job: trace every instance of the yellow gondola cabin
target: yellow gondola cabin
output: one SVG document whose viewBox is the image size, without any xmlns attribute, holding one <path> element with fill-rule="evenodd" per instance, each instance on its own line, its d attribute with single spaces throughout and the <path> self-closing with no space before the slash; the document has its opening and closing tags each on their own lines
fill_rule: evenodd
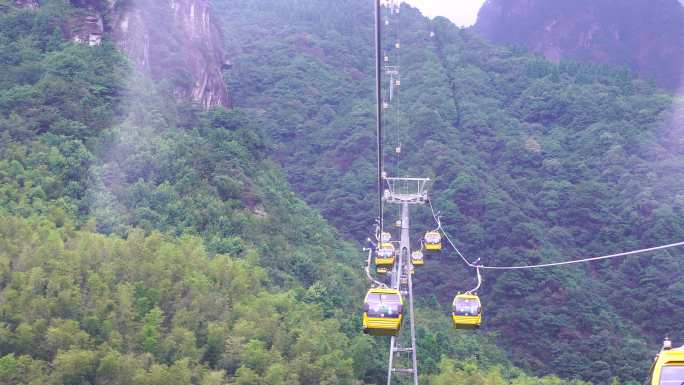
<svg viewBox="0 0 684 385">
<path fill-rule="evenodd" d="M 650 381 L 646 384 L 655 385 L 679 385 L 684 384 L 684 346 L 677 348 L 672 348 L 672 344 L 670 340 L 666 339 L 663 344 L 663 348 L 656 357 L 650 371 Z"/>
<path fill-rule="evenodd" d="M 377 266 L 389 265 L 393 265 L 395 260 L 395 248 L 393 244 L 389 243 L 382 243 L 378 249 L 376 255 L 376 259 L 375 261 Z"/>
<path fill-rule="evenodd" d="M 420 266 L 424 265 L 424 257 L 422 251 L 418 250 L 412 252 L 411 257 L 412 264 L 415 266 Z"/>
<path fill-rule="evenodd" d="M 475 329 L 480 327 L 482 319 L 482 307 L 479 297 L 475 294 L 467 294 L 459 294 L 455 296 L 452 305 L 452 320 L 456 329 Z"/>
<path fill-rule="evenodd" d="M 438 251 L 442 249 L 441 240 L 441 235 L 439 231 L 430 231 L 425 234 L 424 239 L 424 249 L 431 251 Z"/>
<path fill-rule="evenodd" d="M 363 332 L 372 335 L 395 335 L 399 332 L 403 318 L 403 299 L 399 291 L 395 289 L 383 288 L 374 288 L 369 290 L 365 298 L 363 312 Z"/>
</svg>

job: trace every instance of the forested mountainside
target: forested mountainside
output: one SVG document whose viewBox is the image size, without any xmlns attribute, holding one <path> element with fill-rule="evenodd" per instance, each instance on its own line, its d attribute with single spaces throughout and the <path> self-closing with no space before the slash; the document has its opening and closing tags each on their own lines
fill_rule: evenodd
<svg viewBox="0 0 684 385">
<path fill-rule="evenodd" d="M 626 66 L 638 72 L 648 79 L 653 79 L 661 86 L 671 90 L 678 90 L 684 79 L 682 68 L 684 64 L 684 8 L 679 0 L 632 0 L 628 1 L 612 0 L 569 0 L 549 2 L 542 0 L 488 0 L 481 8 L 474 31 L 494 43 L 521 45 L 542 54 L 551 61 L 570 60 Z"/>
<path fill-rule="evenodd" d="M 359 334 L 358 317 L 352 310 L 364 290 L 352 262 L 360 254 L 337 237 L 324 221 L 291 193 L 276 167 L 265 157 L 263 140 L 258 129 L 243 112 L 218 109 L 205 113 L 199 107 L 157 92 L 154 82 L 137 73 L 106 35 L 100 46 L 75 44 L 56 27 L 80 10 L 59 1 L 48 1 L 38 9 L 19 9 L 8 3 L 0 5 L 0 187 L 0 384 L 257 384 L 255 377 L 267 384 L 353 383 L 358 365 L 369 365 L 364 353 L 372 342 Z"/>
<path fill-rule="evenodd" d="M 361 335 L 360 302 L 365 290 L 360 273 L 364 256 L 291 191 L 277 164 L 267 157 L 271 145 L 258 111 L 217 108 L 204 111 L 206 105 L 173 92 L 186 78 L 152 76 L 118 49 L 115 31 L 104 31 L 95 45 L 74 36 L 68 24 L 92 11 L 88 4 L 49 0 L 39 2 L 0 1 L 0 384 L 220 385 L 375 384 L 385 381 L 387 341 Z M 455 333 L 446 317 L 432 306 L 423 306 L 419 314 L 425 326 L 419 332 L 423 384 L 504 384 L 583 385 L 578 381 L 562 381 L 555 377 L 534 378 L 515 368 L 490 337 Z M 168 64 L 182 66 L 186 58 Z"/>
<path fill-rule="evenodd" d="M 682 149 L 673 97 L 622 69 L 563 61 L 555 64 L 535 55 L 491 45 L 440 17 L 431 21 L 405 5 L 401 12 L 401 129 L 386 133 L 389 174 L 433 177 L 432 202 L 443 215 L 443 223 L 465 255 L 489 265 L 518 265 L 597 255 L 682 240 L 683 228 Z M 294 6 L 286 0 L 216 0 L 234 67 L 228 83 L 240 107 L 258 114 L 263 131 L 273 139 L 277 157 L 293 187 L 347 237 L 362 241 L 371 231 L 375 174 L 373 89 L 372 10 L 365 1 L 300 1 Z M 682 249 L 663 253 L 564 268 L 486 274 L 482 293 L 485 309 L 485 331 L 494 336 L 514 362 L 537 373 L 556 373 L 567 378 L 580 378 L 608 384 L 614 376 L 624 383 L 641 383 L 662 337 L 684 338 L 677 315 L 682 303 Z M 426 268 L 415 275 L 418 297 L 445 310 L 455 292 L 473 287 L 474 276 L 451 251 L 428 257 Z M 412 223 L 421 231 L 435 226 L 428 211 L 418 209 Z M 397 135 L 405 142 L 397 167 L 393 152 Z"/>
</svg>

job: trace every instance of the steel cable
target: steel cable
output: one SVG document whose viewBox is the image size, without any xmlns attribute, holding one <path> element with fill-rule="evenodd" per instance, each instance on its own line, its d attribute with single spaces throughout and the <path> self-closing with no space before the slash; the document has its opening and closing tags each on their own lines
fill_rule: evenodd
<svg viewBox="0 0 684 385">
<path fill-rule="evenodd" d="M 452 241 L 442 226 L 441 221 L 435 212 L 430 199 L 429 204 L 433 217 L 438 225 L 438 229 L 444 236 L 444 237 L 465 263 L 468 267 L 487 270 L 516 270 L 542 268 L 569 265 L 629 256 L 647 253 L 660 250 L 664 250 L 675 247 L 684 246 L 684 241 L 652 247 L 629 251 L 593 257 L 575 259 L 564 261 L 530 265 L 510 266 L 488 266 L 480 264 L 471 263 L 459 250 Z"/>
</svg>

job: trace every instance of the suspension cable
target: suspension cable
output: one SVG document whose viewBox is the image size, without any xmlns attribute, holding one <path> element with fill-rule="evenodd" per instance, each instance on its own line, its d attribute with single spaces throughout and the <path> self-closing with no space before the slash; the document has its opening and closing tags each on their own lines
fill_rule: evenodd
<svg viewBox="0 0 684 385">
<path fill-rule="evenodd" d="M 451 240 L 446 232 L 443 228 L 439 217 L 435 211 L 432 204 L 431 199 L 428 199 L 427 201 L 431 210 L 433 217 L 437 223 L 437 227 L 436 231 L 440 231 L 444 236 L 452 247 L 460 257 L 464 261 L 467 266 L 472 267 L 477 267 L 471 263 L 460 251 Z"/>
<path fill-rule="evenodd" d="M 462 254 L 452 241 L 442 226 L 439 217 L 435 212 L 430 200 L 428 200 L 433 216 L 438 225 L 438 229 L 444 236 L 467 266 L 477 269 L 479 274 L 479 269 L 490 270 L 516 270 L 542 268 L 569 265 L 609 259 L 647 253 L 660 250 L 664 250 L 680 246 L 684 246 L 684 241 L 647 248 L 612 254 L 594 257 L 583 258 L 557 262 L 546 263 L 530 265 L 510 266 L 488 266 L 480 264 L 476 261 L 472 263 Z"/>
<path fill-rule="evenodd" d="M 376 107 L 377 155 L 377 178 L 379 213 L 379 224 L 381 232 L 384 230 L 384 210 L 383 193 L 384 189 L 383 182 L 383 143 L 382 120 L 382 104 L 381 75 L 382 61 L 383 59 L 381 49 L 381 13 L 380 0 L 375 0 L 375 38 L 376 60 Z"/>
<path fill-rule="evenodd" d="M 684 242 L 679 242 L 653 247 L 619 253 L 594 257 L 558 262 L 532 265 L 514 266 L 472 266 L 484 269 L 495 270 L 514 270 L 538 268 L 550 267 L 574 264 L 590 262 L 593 261 L 610 259 L 619 257 L 623 257 L 667 249 L 680 246 L 684 246 Z"/>
<path fill-rule="evenodd" d="M 396 175 L 400 177 L 400 160 L 402 156 L 402 152 L 404 151 L 402 144 L 402 134 L 400 122 L 400 111 L 401 107 L 400 100 L 401 88 L 405 85 L 401 85 L 401 48 L 400 44 L 401 38 L 401 20 L 400 5 L 395 11 L 395 36 L 396 66 L 397 72 L 396 79 L 394 79 L 395 84 L 391 85 L 395 88 L 395 101 L 394 122 L 396 133 L 396 141 L 397 141 L 395 150 L 396 164 Z"/>
</svg>

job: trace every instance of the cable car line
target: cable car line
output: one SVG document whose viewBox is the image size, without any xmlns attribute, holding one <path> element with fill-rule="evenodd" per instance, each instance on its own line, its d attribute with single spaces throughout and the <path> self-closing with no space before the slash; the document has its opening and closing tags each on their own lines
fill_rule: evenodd
<svg viewBox="0 0 684 385">
<path fill-rule="evenodd" d="M 518 266 L 471 266 L 484 269 L 493 270 L 515 270 L 526 269 L 541 268 L 576 264 L 622 257 L 647 253 L 660 250 L 664 250 L 675 247 L 684 246 L 684 242 L 673 243 L 659 246 L 624 252 L 613 254 L 587 258 L 565 261 L 560 262 Z"/>
<path fill-rule="evenodd" d="M 668 249 L 681 246 L 684 246 L 684 241 L 647 248 L 599 256 L 557 262 L 545 263 L 530 265 L 508 266 L 489 266 L 470 262 L 459 250 L 451 240 L 442 226 L 439 218 L 435 212 L 433 207 L 431 201 L 428 201 L 434 218 L 438 225 L 438 227 L 449 243 L 465 263 L 469 267 L 477 269 L 490 270 L 519 270 L 526 269 L 543 268 L 576 264 L 628 256 L 642 254 L 655 251 Z"/>
<path fill-rule="evenodd" d="M 399 171 L 402 148 L 402 135 L 399 124 L 400 118 L 400 102 L 399 97 L 400 81 L 401 77 L 399 64 L 400 60 L 400 51 L 399 47 L 400 31 L 399 3 L 392 0 L 387 0 L 384 5 L 385 31 L 384 36 L 389 40 L 395 40 L 391 47 L 385 45 L 384 58 L 384 74 L 387 78 L 387 94 L 383 100 L 383 108 L 384 112 L 383 116 L 384 128 L 385 133 L 395 141 L 392 156 L 389 161 L 393 166 L 393 171 L 395 175 L 399 175 Z"/>
<path fill-rule="evenodd" d="M 392 86 L 395 90 L 395 99 L 394 124 L 396 132 L 396 141 L 397 141 L 395 149 L 396 165 L 396 175 L 399 176 L 399 166 L 402 150 L 402 134 L 400 124 L 400 113 L 401 109 L 400 100 L 401 75 L 400 71 L 401 55 L 400 45 L 401 23 L 401 17 L 399 16 L 400 8 L 400 4 L 394 11 L 396 16 L 396 20 L 394 24 L 395 36 L 395 52 L 397 76 L 396 79 L 391 79 Z M 389 13 L 394 12 L 391 8 Z"/>
<path fill-rule="evenodd" d="M 430 178 L 399 177 L 401 161 L 402 139 L 407 140 L 407 134 L 401 130 L 401 119 L 399 98 L 400 80 L 399 63 L 390 63 L 390 51 L 398 62 L 400 46 L 400 35 L 399 18 L 401 3 L 397 0 L 387 0 L 385 25 L 396 30 L 394 46 L 386 52 L 382 52 L 381 1 L 375 0 L 376 96 L 377 108 L 376 115 L 379 210 L 374 236 L 377 243 L 368 238 L 368 247 L 364 249 L 368 254 L 364 269 L 371 286 L 364 299 L 362 325 L 364 333 L 376 336 L 390 336 L 387 384 L 391 385 L 395 376 L 411 374 L 413 385 L 419 385 L 417 350 L 413 297 L 412 275 L 416 267 L 425 264 L 423 251 L 438 251 L 442 249 L 442 230 L 437 217 L 438 229 L 425 233 L 419 249 L 412 250 L 410 236 L 410 206 L 424 204 L 429 201 L 427 188 Z M 482 319 L 481 304 L 476 293 L 482 283 L 482 277 L 478 268 L 477 273 L 477 286 L 465 294 L 459 294 L 454 298 L 452 319 L 456 329 L 470 329 L 479 328 Z M 395 130 L 396 142 L 394 172 L 398 175 L 390 178 L 384 168 L 383 136 L 388 127 Z M 401 228 L 400 241 L 393 241 L 389 232 L 384 229 L 384 202 L 400 206 L 401 218 L 396 225 Z M 388 95 L 383 95 L 383 75 L 389 78 L 387 89 Z M 370 272 L 374 259 L 375 265 L 377 276 Z M 385 61 L 384 74 L 380 67 Z M 386 181 L 388 190 L 383 187 Z M 402 322 L 409 324 L 402 327 Z M 398 379 L 402 384 L 404 379 Z"/>
<path fill-rule="evenodd" d="M 382 232 L 384 228 L 384 210 L 383 193 L 384 189 L 383 182 L 383 147 L 382 112 L 383 106 L 381 84 L 382 75 L 381 71 L 383 58 L 381 55 L 381 25 L 380 0 L 375 0 L 375 37 L 376 59 L 376 127 L 377 141 L 376 145 L 377 149 L 377 178 L 379 213 L 378 217 L 379 221 L 380 231 Z"/>
</svg>

